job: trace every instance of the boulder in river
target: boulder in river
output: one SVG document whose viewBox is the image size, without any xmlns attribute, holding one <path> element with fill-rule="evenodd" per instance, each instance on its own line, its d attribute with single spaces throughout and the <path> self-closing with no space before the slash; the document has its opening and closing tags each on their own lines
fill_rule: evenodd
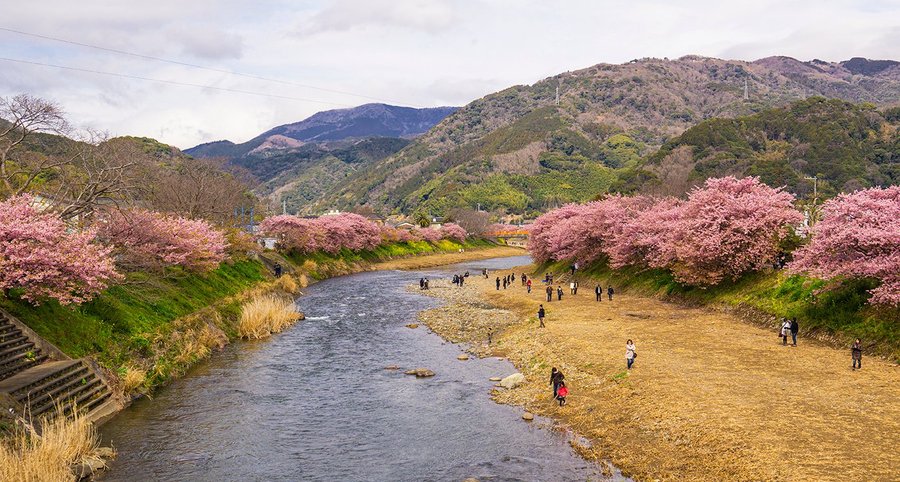
<svg viewBox="0 0 900 482">
<path fill-rule="evenodd" d="M 526 421 L 530 421 L 534 420 L 534 416 L 532 413 L 528 412 L 524 412 L 522 415 L 522 419 Z"/>
<path fill-rule="evenodd" d="M 503 379 L 500 382 L 500 386 L 507 389 L 513 389 L 525 382 L 525 376 L 520 373 L 515 373 Z"/>
<path fill-rule="evenodd" d="M 457 356 L 457 359 L 462 361 L 469 360 L 469 356 L 466 354 L 464 353 Z"/>
<path fill-rule="evenodd" d="M 431 370 L 426 368 L 416 368 L 406 371 L 405 374 L 410 375 L 414 375 L 417 377 L 431 377 L 436 374 Z"/>
<path fill-rule="evenodd" d="M 419 324 L 415 323 L 411 323 L 404 326 L 411 329 L 415 329 L 419 327 Z"/>
</svg>

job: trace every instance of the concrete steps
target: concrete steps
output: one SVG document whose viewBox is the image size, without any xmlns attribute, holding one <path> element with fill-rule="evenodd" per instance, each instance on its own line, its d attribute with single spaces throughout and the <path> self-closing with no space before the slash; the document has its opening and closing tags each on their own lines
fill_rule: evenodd
<svg viewBox="0 0 900 482">
<path fill-rule="evenodd" d="M 0 380 L 5 379 L 29 368 L 39 365 L 49 358 L 31 339 L 18 328 L 6 314 L 0 312 Z"/>
<path fill-rule="evenodd" d="M 87 359 L 71 360 L 28 328 L 12 319 L 10 315 L 0 311 L 0 398 L 5 410 L 27 419 L 36 420 L 45 415 L 56 415 L 58 406 L 63 415 L 70 415 L 76 409 L 93 421 L 107 418 L 118 410 L 120 406 L 96 365 Z"/>
</svg>

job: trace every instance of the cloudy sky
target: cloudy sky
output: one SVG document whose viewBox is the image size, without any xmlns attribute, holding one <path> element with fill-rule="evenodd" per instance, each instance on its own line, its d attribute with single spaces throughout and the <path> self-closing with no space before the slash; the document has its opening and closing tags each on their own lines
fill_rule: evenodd
<svg viewBox="0 0 900 482">
<path fill-rule="evenodd" d="M 60 102 L 75 125 L 108 131 L 112 135 L 145 135 L 184 148 L 221 138 L 242 142 L 273 126 L 302 119 L 318 111 L 378 101 L 419 107 L 462 104 L 513 84 L 528 84 L 557 73 L 603 62 L 618 63 L 641 57 L 678 57 L 688 54 L 750 60 L 772 55 L 786 55 L 802 59 L 844 60 L 854 56 L 900 59 L 900 0 L 866 1 L 715 0 L 681 1 L 412 0 L 256 1 L 220 0 L 155 0 L 151 1 L 43 0 L 28 2 L 5 2 L 0 11 L 0 97 L 25 92 Z M 203 67 L 199 68 L 40 38 L 34 34 Z"/>
</svg>

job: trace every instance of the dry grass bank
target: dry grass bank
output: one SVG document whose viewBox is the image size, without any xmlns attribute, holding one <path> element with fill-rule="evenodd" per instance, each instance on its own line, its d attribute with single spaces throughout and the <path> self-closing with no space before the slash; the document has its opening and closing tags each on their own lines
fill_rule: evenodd
<svg viewBox="0 0 900 482">
<path fill-rule="evenodd" d="M 455 252 L 431 254 L 393 260 L 377 263 L 371 268 L 374 270 L 415 270 L 490 258 L 517 256 L 529 254 L 524 249 L 506 246 L 496 246 L 484 248 L 470 249 L 463 252 Z"/>
<path fill-rule="evenodd" d="M 110 453 L 109 449 L 100 449 L 98 435 L 92 423 L 79 415 L 74 418 L 56 417 L 52 419 L 43 419 L 41 423 L 42 429 L 39 434 L 32 425 L 18 425 L 14 433 L 7 438 L 0 440 L 0 480 L 12 482 L 57 482 L 78 480 L 72 467 L 86 463 L 98 468 L 105 466 L 104 460 L 100 455 L 102 450 Z"/>
<path fill-rule="evenodd" d="M 731 315 L 669 304 L 653 299 L 617 294 L 613 301 L 595 302 L 592 286 L 583 286 L 575 297 L 566 288 L 563 300 L 546 303 L 541 285 L 529 295 L 519 285 L 497 292 L 492 281 L 475 278 L 466 284 L 473 297 L 513 312 L 521 321 L 494 339 L 497 351 L 509 357 L 529 379 L 521 389 L 496 393 L 497 401 L 524 406 L 530 411 L 556 418 L 594 442 L 593 448 L 578 450 L 590 458 L 610 460 L 628 474 L 642 480 L 897 480 L 900 464 L 900 368 L 875 358 L 865 358 L 863 371 L 851 371 L 849 350 L 836 350 L 801 338 L 798 347 L 783 347 L 775 332 L 741 322 Z M 547 379 L 551 366 L 562 368 L 572 391 L 566 407 L 559 408 L 552 400 Z M 625 372 L 625 340 L 634 339 L 639 356 L 632 372 Z M 547 309 L 547 328 L 538 330 L 535 315 L 539 302 Z"/>
<path fill-rule="evenodd" d="M 279 333 L 301 318 L 301 314 L 297 312 L 291 298 L 274 294 L 266 294 L 255 297 L 242 306 L 241 316 L 238 328 L 239 333 L 242 338 L 253 339 L 259 339 L 267 337 L 274 333 Z"/>
</svg>

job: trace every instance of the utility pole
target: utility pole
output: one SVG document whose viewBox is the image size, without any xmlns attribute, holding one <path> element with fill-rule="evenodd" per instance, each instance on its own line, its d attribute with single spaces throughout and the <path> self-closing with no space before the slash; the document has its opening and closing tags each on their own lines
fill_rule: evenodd
<svg viewBox="0 0 900 482">
<path fill-rule="evenodd" d="M 287 214 L 286 207 L 286 200 L 284 199 L 282 199 L 283 209 L 283 214 L 285 215 Z"/>
<path fill-rule="evenodd" d="M 818 201 L 817 192 L 817 187 L 818 175 L 810 177 L 803 177 L 807 180 L 812 180 L 814 183 L 814 193 L 812 207 L 810 211 L 810 227 L 817 221 L 817 214 L 818 216 L 817 207 L 817 199 Z"/>
</svg>

